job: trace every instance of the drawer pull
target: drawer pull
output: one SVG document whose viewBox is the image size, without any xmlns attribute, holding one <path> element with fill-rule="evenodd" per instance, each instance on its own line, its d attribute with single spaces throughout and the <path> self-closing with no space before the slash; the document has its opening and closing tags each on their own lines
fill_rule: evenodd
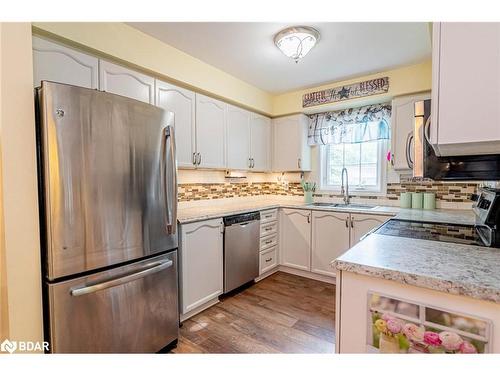
<svg viewBox="0 0 500 375">
<path fill-rule="evenodd" d="M 265 241 L 265 244 L 269 244 L 273 242 L 273 240 L 269 240 Z"/>
<path fill-rule="evenodd" d="M 268 227 L 263 230 L 268 231 L 272 230 L 272 227 Z"/>
<path fill-rule="evenodd" d="M 265 218 L 270 218 L 273 216 L 271 215 L 266 215 Z"/>
<path fill-rule="evenodd" d="M 272 261 L 273 258 L 269 258 L 265 260 L 265 262 L 269 262 Z"/>
</svg>

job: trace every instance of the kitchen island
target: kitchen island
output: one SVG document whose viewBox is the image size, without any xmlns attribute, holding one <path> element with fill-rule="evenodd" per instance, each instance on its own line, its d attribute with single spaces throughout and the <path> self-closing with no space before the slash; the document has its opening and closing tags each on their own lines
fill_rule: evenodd
<svg viewBox="0 0 500 375">
<path fill-rule="evenodd" d="M 336 351 L 340 353 L 388 352 L 451 352 L 472 351 L 500 353 L 500 249 L 462 244 L 385 235 L 373 233 L 334 261 L 331 265 L 337 269 L 336 319 L 337 335 Z M 406 325 L 415 331 L 415 336 L 403 335 L 403 329 Z M 468 224 L 466 218 L 457 216 L 454 221 L 460 224 Z M 442 348 L 449 336 L 453 342 L 446 348 Z M 396 324 L 386 326 L 389 320 L 396 321 Z M 434 337 L 435 345 L 429 345 Z M 406 340 L 411 336 L 415 340 Z M 425 332 L 427 341 L 423 340 Z M 470 346 L 471 341 L 475 347 Z"/>
</svg>

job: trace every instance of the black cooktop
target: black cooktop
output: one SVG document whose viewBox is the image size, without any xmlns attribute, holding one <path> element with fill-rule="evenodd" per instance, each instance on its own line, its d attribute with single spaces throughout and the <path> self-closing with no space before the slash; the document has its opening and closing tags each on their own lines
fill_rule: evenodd
<svg viewBox="0 0 500 375">
<path fill-rule="evenodd" d="M 409 221 L 395 219 L 391 219 L 374 232 L 374 233 L 385 235 L 420 239 L 447 242 L 480 246 L 484 246 L 476 231 L 474 226 L 454 224 L 436 223 Z"/>
</svg>

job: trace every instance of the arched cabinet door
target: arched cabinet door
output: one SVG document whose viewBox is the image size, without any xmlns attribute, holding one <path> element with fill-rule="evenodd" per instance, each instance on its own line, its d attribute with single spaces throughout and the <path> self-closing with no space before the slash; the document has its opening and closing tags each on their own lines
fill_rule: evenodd
<svg viewBox="0 0 500 375">
<path fill-rule="evenodd" d="M 351 214 L 351 234 L 350 247 L 351 247 L 358 243 L 361 237 L 375 228 L 379 226 L 392 217 L 390 216 L 375 215 L 363 214 Z"/>
<path fill-rule="evenodd" d="M 155 105 L 154 90 L 154 78 L 119 65 L 108 62 L 109 61 L 99 60 L 100 84 L 100 89 L 103 91 L 131 98 L 151 104 Z"/>
<path fill-rule="evenodd" d="M 258 114 L 252 113 L 250 122 L 251 136 L 251 145 L 252 171 L 269 171 L 271 168 L 270 164 L 271 158 L 271 122 L 270 118 Z"/>
<path fill-rule="evenodd" d="M 226 167 L 225 160 L 225 128 L 227 104 L 221 101 L 196 93 L 196 132 L 198 159 L 198 167 L 204 168 L 223 169 Z"/>
<path fill-rule="evenodd" d="M 33 48 L 33 59 L 34 87 L 40 86 L 42 80 L 50 81 L 94 89 L 98 89 L 98 59 L 94 57 L 64 46 L 33 36 L 32 44 Z"/>
<path fill-rule="evenodd" d="M 156 93 L 156 104 L 157 106 L 174 113 L 174 123 L 177 151 L 177 161 L 179 167 L 188 168 L 192 168 L 196 167 L 196 163 L 195 154 L 196 150 L 195 135 L 195 92 L 158 80 L 155 83 Z"/>
<path fill-rule="evenodd" d="M 226 153 L 227 167 L 230 169 L 235 169 L 242 170 L 251 169 L 252 165 L 250 153 L 250 112 L 238 107 L 230 105 L 227 105 L 226 126 Z"/>
<path fill-rule="evenodd" d="M 335 269 L 331 267 L 330 263 L 349 249 L 349 213 L 318 211 L 314 211 L 312 218 L 312 243 L 311 266 L 311 271 L 323 275 L 335 277 L 336 275 Z"/>
<path fill-rule="evenodd" d="M 280 232 L 281 262 L 282 265 L 306 271 L 310 271 L 311 239 L 311 210 L 289 209 L 283 209 L 281 212 Z"/>
<path fill-rule="evenodd" d="M 209 220 L 181 225 L 180 228 L 181 237 L 180 246 L 181 282 L 181 313 L 186 314 L 195 309 L 214 300 L 223 293 L 223 224 L 222 219 Z"/>
</svg>

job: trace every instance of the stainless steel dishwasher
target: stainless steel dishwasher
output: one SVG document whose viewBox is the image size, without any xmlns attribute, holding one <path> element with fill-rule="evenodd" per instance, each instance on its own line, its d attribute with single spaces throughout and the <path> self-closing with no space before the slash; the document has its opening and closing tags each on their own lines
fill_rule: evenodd
<svg viewBox="0 0 500 375">
<path fill-rule="evenodd" d="M 248 213 L 230 216 L 224 218 L 224 293 L 229 292 L 242 285 L 255 279 L 259 273 L 259 256 L 260 234 L 260 212 Z"/>
</svg>

